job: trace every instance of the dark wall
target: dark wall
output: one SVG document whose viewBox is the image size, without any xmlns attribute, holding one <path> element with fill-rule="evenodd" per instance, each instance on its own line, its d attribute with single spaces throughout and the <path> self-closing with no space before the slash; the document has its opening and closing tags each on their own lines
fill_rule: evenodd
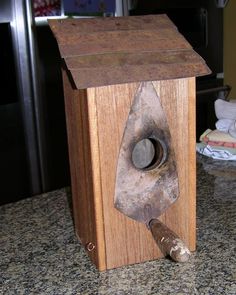
<svg viewBox="0 0 236 295">
<path fill-rule="evenodd" d="M 47 172 L 48 180 L 48 186 L 47 190 L 50 190 L 69 185 L 70 183 L 68 157 L 67 140 L 65 116 L 63 86 L 61 74 L 61 59 L 56 41 L 48 25 L 46 24 L 36 26 L 36 32 L 39 61 L 39 71 L 42 87 L 42 100 L 44 112 L 46 144 L 46 156 L 48 164 L 48 174 Z"/>
<path fill-rule="evenodd" d="M 17 80 L 14 49 L 13 47 L 10 22 L 0 23 L 0 87 L 1 91 L 0 100 L 0 204 L 12 202 L 28 197 L 32 196 L 29 170 L 28 163 L 28 153 L 25 142 L 26 132 L 23 121 L 22 114 L 24 107 L 19 97 L 19 92 Z M 61 61 L 56 42 L 48 26 L 44 25 L 36 27 L 36 45 L 39 54 L 38 73 L 42 93 L 41 100 L 43 119 L 45 146 L 43 158 L 46 163 L 46 171 L 42 171 L 46 176 L 46 184 L 42 192 L 48 191 L 70 185 L 65 116 L 64 106 L 63 87 L 61 77 L 60 63 Z"/>
<path fill-rule="evenodd" d="M 29 195 L 29 181 L 26 160 L 26 152 L 24 138 L 24 134 L 21 113 L 21 108 L 18 95 L 18 91 L 14 60 L 12 39 L 10 27 L 10 22 L 0 23 L 0 87 L 1 91 L 0 100 L 0 204 L 6 203 L 18 200 L 25 196 Z"/>
</svg>

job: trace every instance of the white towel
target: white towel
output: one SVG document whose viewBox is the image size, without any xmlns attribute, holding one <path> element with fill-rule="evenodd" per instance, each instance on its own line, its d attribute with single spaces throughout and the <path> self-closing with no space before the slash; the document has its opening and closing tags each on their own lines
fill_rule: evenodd
<svg viewBox="0 0 236 295">
<path fill-rule="evenodd" d="M 229 119 L 219 119 L 216 123 L 215 125 L 217 129 L 217 130 L 228 133 L 231 126 L 233 127 L 233 126 L 235 122 L 235 120 Z"/>
<path fill-rule="evenodd" d="M 236 153 L 232 151 L 236 150 L 234 149 L 224 149 L 210 146 L 203 143 L 198 143 L 196 146 L 197 150 L 199 153 L 212 158 L 214 159 L 223 160 L 236 160 Z"/>
<path fill-rule="evenodd" d="M 215 102 L 215 113 L 217 118 L 220 119 L 229 119 L 236 120 L 236 103 L 234 102 L 229 102 L 221 99 L 217 99 Z"/>
<path fill-rule="evenodd" d="M 229 128 L 229 133 L 232 137 L 236 138 L 236 119 L 231 125 Z"/>
</svg>

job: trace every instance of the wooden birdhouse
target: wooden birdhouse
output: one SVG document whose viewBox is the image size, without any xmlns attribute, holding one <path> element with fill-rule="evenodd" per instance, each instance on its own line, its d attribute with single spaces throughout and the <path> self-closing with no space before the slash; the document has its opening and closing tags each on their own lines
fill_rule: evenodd
<svg viewBox="0 0 236 295">
<path fill-rule="evenodd" d="M 192 252 L 196 248 L 196 192 L 195 135 L 195 77 L 208 74 L 210 72 L 202 58 L 195 52 L 166 15 L 149 15 L 112 18 L 49 20 L 50 26 L 57 40 L 63 63 L 62 67 L 69 152 L 74 220 L 77 235 L 95 264 L 100 271 L 163 257 L 152 236 L 152 227 L 151 220 L 158 218 L 181 238 Z"/>
</svg>

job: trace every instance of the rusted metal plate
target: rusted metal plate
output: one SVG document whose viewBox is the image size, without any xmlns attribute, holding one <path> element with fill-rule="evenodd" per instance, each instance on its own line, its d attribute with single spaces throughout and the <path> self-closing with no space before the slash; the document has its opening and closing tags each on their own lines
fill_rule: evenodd
<svg viewBox="0 0 236 295">
<path fill-rule="evenodd" d="M 151 220 L 159 217 L 171 204 L 175 202 L 179 195 L 178 177 L 177 172 L 174 150 L 166 117 L 161 105 L 160 100 L 153 86 L 152 82 L 143 82 L 139 88 L 135 97 L 128 117 L 120 149 L 117 167 L 114 204 L 117 209 L 126 215 L 132 218 L 148 225 Z M 139 143 L 143 144 L 144 140 L 148 140 L 153 144 L 154 154 L 144 167 L 140 168 L 134 160 L 134 153 Z"/>
<path fill-rule="evenodd" d="M 177 29 L 166 15 L 145 15 L 143 16 L 121 17 L 115 18 L 111 17 L 107 18 L 96 18 L 74 19 L 48 20 L 48 21 L 59 43 L 63 43 L 66 40 L 70 42 L 69 39 L 73 40 L 75 35 L 83 33 L 86 34 L 97 32 L 113 31 L 117 31 L 142 30 L 155 30 L 158 28 L 159 30 L 164 29 Z"/>
<path fill-rule="evenodd" d="M 69 57 L 65 59 L 68 68 L 71 72 L 77 88 L 84 88 L 101 86 L 105 85 L 118 84 L 122 81 L 125 83 L 141 81 L 149 81 L 166 79 L 174 79 L 200 75 L 201 74 L 205 75 L 205 67 L 204 62 L 199 63 L 199 57 L 194 54 L 192 50 L 187 50 L 185 51 L 167 51 L 149 52 L 133 54 L 124 54 L 126 53 L 86 56 Z"/>
<path fill-rule="evenodd" d="M 153 65 L 131 66 L 114 67 L 112 68 L 108 67 L 96 68 L 84 68 L 76 70 L 70 70 L 75 84 L 78 89 L 83 88 L 95 87 L 107 85 L 111 85 L 124 83 L 128 83 L 142 81 L 151 81 L 173 79 L 189 77 L 194 76 L 198 76 L 200 73 L 205 74 L 205 69 L 204 65 L 195 64 L 189 63 L 183 64 L 175 64 L 175 70 L 173 70 L 173 64 L 166 65 L 162 64 Z"/>
<path fill-rule="evenodd" d="M 183 37 L 176 29 L 167 17 L 163 15 L 157 17 L 151 16 L 145 16 L 118 18 L 101 18 L 91 19 L 81 20 L 78 19 L 71 22 L 71 20 L 50 21 L 51 27 L 58 41 L 59 47 L 62 57 L 71 56 L 91 54 L 98 54 L 118 52 L 131 52 L 176 49 L 191 48 L 190 46 Z M 92 25 L 94 26 L 94 30 L 92 30 Z M 86 31 L 86 24 L 88 28 Z M 116 25 L 121 23 L 121 25 Z"/>
<path fill-rule="evenodd" d="M 77 88 L 83 88 L 130 82 L 166 79 L 180 78 L 203 75 L 210 73 L 210 71 L 201 57 L 195 52 L 169 19 L 164 15 L 151 15 L 147 16 L 135 16 L 116 18 L 71 19 L 59 20 L 50 20 L 50 26 L 57 39 L 61 54 L 64 59 L 67 66 L 71 73 Z"/>
<path fill-rule="evenodd" d="M 156 65 L 161 64 L 165 65 L 172 64 L 183 64 L 187 63 L 198 64 L 199 62 L 199 57 L 190 49 L 185 50 L 174 50 L 170 51 L 164 50 L 146 52 L 128 53 L 120 52 L 122 53 L 113 53 L 105 54 L 67 57 L 65 59 L 67 65 L 69 69 L 95 68 L 110 67 L 112 63 L 112 67 L 129 66 L 133 66 L 152 65 Z"/>
<path fill-rule="evenodd" d="M 176 30 L 165 29 L 160 31 L 156 30 L 152 30 L 118 31 L 112 31 L 89 33 L 88 35 L 84 34 L 79 34 L 69 43 L 64 40 L 64 42 L 60 44 L 60 52 L 63 57 L 81 55 L 87 55 L 122 52 L 136 52 L 149 51 L 177 49 L 187 49 L 191 47 L 179 33 L 176 37 Z"/>
</svg>

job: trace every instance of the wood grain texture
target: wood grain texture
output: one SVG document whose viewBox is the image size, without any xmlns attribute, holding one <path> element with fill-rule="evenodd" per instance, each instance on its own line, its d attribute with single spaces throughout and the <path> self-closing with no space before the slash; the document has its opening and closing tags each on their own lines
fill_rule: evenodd
<svg viewBox="0 0 236 295">
<path fill-rule="evenodd" d="M 189 78 L 185 79 L 180 79 L 157 82 L 154 82 L 157 92 L 159 92 L 163 107 L 165 110 L 175 150 L 179 182 L 180 196 L 176 203 L 167 210 L 165 214 L 165 224 L 180 236 L 187 245 L 191 251 L 194 251 L 196 242 L 195 233 L 196 207 L 195 203 L 196 195 L 195 187 L 196 177 L 196 172 L 195 127 L 195 78 Z"/>
<path fill-rule="evenodd" d="M 88 103 L 86 90 L 80 90 L 74 91 L 68 78 L 68 74 L 64 69 L 63 74 L 63 81 L 65 97 L 65 107 L 69 153 L 73 206 L 73 211 L 76 233 L 84 247 L 90 243 L 95 245 L 95 251 L 88 252 L 91 259 L 97 266 L 101 270 L 106 269 L 104 232 L 103 227 L 102 201 L 101 194 L 101 187 L 99 182 L 100 176 L 100 170 L 99 169 L 98 148 L 96 140 L 96 129 L 90 128 L 90 125 L 97 127 L 92 121 L 97 119 L 94 115 L 93 109 L 90 109 L 90 113 L 88 117 Z"/>
<path fill-rule="evenodd" d="M 132 101 L 140 83 L 123 84 L 92 88 L 85 90 L 72 90 L 67 77 L 64 76 L 66 111 L 72 185 L 74 214 L 76 230 L 83 244 L 92 241 L 96 246 L 95 250 L 89 253 L 90 257 L 100 270 L 109 269 L 121 266 L 155 259 L 162 256 L 149 230 L 142 224 L 127 217 L 114 208 L 114 193 L 117 162 L 124 129 Z M 180 190 L 180 198 L 161 216 L 160 220 L 165 223 L 182 238 L 191 250 L 195 250 L 195 151 L 194 147 L 195 141 L 195 78 L 173 80 L 153 82 L 155 89 L 161 100 L 164 111 L 165 110 L 176 153 Z"/>
<path fill-rule="evenodd" d="M 186 218 L 186 222 L 188 226 L 189 246 L 191 251 L 196 251 L 196 168 L 196 126 L 196 90 L 195 79 L 188 79 L 188 95 L 189 99 L 188 100 L 188 166 L 185 168 L 188 169 L 188 186 L 189 196 L 188 203 L 186 210 L 190 209 Z"/>
<path fill-rule="evenodd" d="M 117 211 L 114 207 L 114 196 L 116 169 L 119 151 L 124 129 L 132 101 L 139 84 L 134 82 L 133 84 L 111 85 L 113 86 L 94 88 L 88 89 L 88 101 L 92 97 L 96 97 L 97 116 L 99 139 L 100 163 L 104 221 L 107 269 L 152 259 L 156 255 L 161 255 L 157 250 L 155 243 L 145 225 L 136 222 Z"/>
</svg>

